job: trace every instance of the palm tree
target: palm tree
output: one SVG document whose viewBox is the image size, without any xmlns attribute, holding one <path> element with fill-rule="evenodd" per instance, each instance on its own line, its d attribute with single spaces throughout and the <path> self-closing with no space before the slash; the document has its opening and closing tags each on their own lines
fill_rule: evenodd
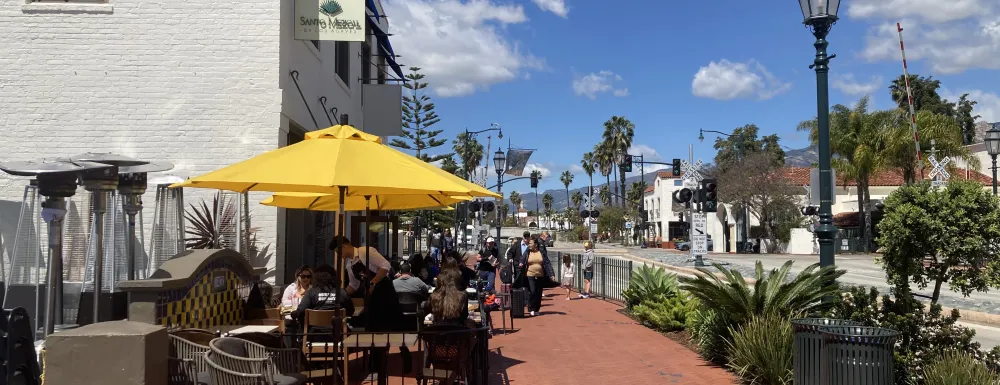
<svg viewBox="0 0 1000 385">
<path fill-rule="evenodd" d="M 630 206 L 638 210 L 639 203 L 644 199 L 644 195 L 646 187 L 644 181 L 637 181 L 632 183 L 626 195 L 628 199 Z"/>
<path fill-rule="evenodd" d="M 605 143 L 610 151 L 618 173 L 619 181 L 621 189 L 618 195 L 623 207 L 625 207 L 625 200 L 624 196 L 626 192 L 625 180 L 626 178 L 623 161 L 631 146 L 634 135 L 635 126 L 626 117 L 612 116 L 609 120 L 604 123 L 604 131 L 602 135 L 603 142 Z M 619 191 L 616 184 L 616 193 Z"/>
<path fill-rule="evenodd" d="M 537 184 L 535 188 L 534 187 L 535 192 L 534 197 L 536 205 L 536 209 L 535 210 L 537 216 L 540 211 L 539 208 L 539 197 L 538 193 Z M 531 171 L 530 176 L 540 181 L 541 177 L 542 179 L 542 173 L 538 170 L 536 169 Z"/>
<path fill-rule="evenodd" d="M 482 163 L 484 149 L 483 145 L 477 141 L 465 131 L 462 131 L 453 142 L 453 149 L 458 156 L 462 163 L 461 167 L 462 175 L 466 180 L 471 180 L 475 169 Z"/>
<path fill-rule="evenodd" d="M 515 221 L 519 223 L 519 217 L 522 200 L 521 195 L 516 191 L 510 192 L 510 198 L 509 198 L 511 202 L 514 206 L 514 211 L 513 209 Z"/>
<path fill-rule="evenodd" d="M 882 153 L 885 166 L 901 170 L 906 184 L 913 184 L 917 179 L 917 166 L 912 128 L 907 117 L 908 111 L 900 109 L 881 112 L 874 114 L 875 123 L 884 128 L 881 135 L 884 146 Z M 980 169 L 980 162 L 963 144 L 962 133 L 957 121 L 951 117 L 927 111 L 919 111 L 916 115 L 918 134 L 921 149 L 931 149 L 930 141 L 935 139 L 936 158 L 941 159 L 945 157 L 958 158 L 967 164 L 970 169 L 976 170 Z"/>
<path fill-rule="evenodd" d="M 593 152 L 587 152 L 583 154 L 581 161 L 581 167 L 588 176 L 589 180 L 589 186 L 592 190 L 593 184 L 593 176 L 596 170 L 595 167 L 595 157 Z M 589 194 L 594 194 L 589 188 L 587 192 Z"/>
<path fill-rule="evenodd" d="M 570 199 L 570 201 L 574 209 L 579 210 L 580 206 L 582 203 L 584 198 L 582 193 L 579 191 L 575 191 Z"/>
<path fill-rule="evenodd" d="M 612 185 L 611 180 L 611 174 L 613 173 L 614 163 L 613 155 L 607 145 L 603 142 L 595 146 L 593 153 L 594 153 L 594 160 L 599 169 L 601 174 L 606 177 L 606 186 L 610 187 Z M 610 202 L 607 206 L 611 206 Z"/>
<path fill-rule="evenodd" d="M 567 204 L 568 204 L 570 197 L 568 186 L 573 182 L 574 176 L 571 172 L 567 170 L 562 173 L 560 177 L 560 181 L 564 184 L 567 200 Z"/>
<path fill-rule="evenodd" d="M 548 217 L 549 221 L 549 227 L 551 227 L 551 210 L 553 202 L 553 198 L 550 194 L 546 193 L 542 196 L 542 202 L 545 212 L 546 217 Z"/>
<path fill-rule="evenodd" d="M 611 195 L 610 190 L 608 184 L 601 186 L 598 193 L 600 199 L 605 207 L 611 207 Z"/>
</svg>

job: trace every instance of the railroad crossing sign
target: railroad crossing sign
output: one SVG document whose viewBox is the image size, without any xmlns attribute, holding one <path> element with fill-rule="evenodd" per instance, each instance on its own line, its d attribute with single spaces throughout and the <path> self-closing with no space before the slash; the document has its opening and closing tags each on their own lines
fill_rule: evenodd
<svg viewBox="0 0 1000 385">
<path fill-rule="evenodd" d="M 948 173 L 945 167 L 950 161 L 950 157 L 945 157 L 940 161 L 937 160 L 934 155 L 930 155 L 928 160 L 932 167 L 932 169 L 929 175 L 932 179 L 932 185 L 936 187 L 944 184 L 950 177 L 950 173 Z"/>
<path fill-rule="evenodd" d="M 686 161 L 682 160 L 681 163 L 683 175 L 683 179 L 685 187 L 697 187 L 698 183 L 703 179 L 699 171 L 703 164 L 702 160 L 698 160 L 695 164 L 691 164 Z"/>
<path fill-rule="evenodd" d="M 589 211 L 594 209 L 595 205 L 595 196 L 592 194 L 585 194 L 583 195 L 584 201 L 584 208 Z"/>
</svg>

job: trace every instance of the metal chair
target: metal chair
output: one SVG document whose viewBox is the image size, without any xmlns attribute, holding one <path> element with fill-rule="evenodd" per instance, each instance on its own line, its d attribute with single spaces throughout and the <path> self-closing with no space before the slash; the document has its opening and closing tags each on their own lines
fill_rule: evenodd
<svg viewBox="0 0 1000 385">
<path fill-rule="evenodd" d="M 247 345 L 247 341 L 236 338 L 228 337 L 221 337 L 212 340 L 209 345 L 212 355 L 210 356 L 214 363 L 224 368 L 238 373 L 257 374 L 264 374 L 268 384 L 273 383 L 271 376 L 273 372 L 269 366 L 270 361 L 267 357 L 251 358 Z"/>
<path fill-rule="evenodd" d="M 397 296 L 404 320 L 406 322 L 411 320 L 416 326 L 415 331 L 421 330 L 423 323 L 424 312 L 423 311 L 421 305 L 427 299 L 425 295 L 417 293 L 405 292 L 397 292 Z"/>
<path fill-rule="evenodd" d="M 204 361 L 204 354 L 210 350 L 208 344 L 202 345 L 188 340 L 174 334 L 169 334 L 170 344 L 170 357 L 178 359 L 189 359 L 193 361 L 198 372 L 202 372 L 207 371 L 207 366 Z"/>
<path fill-rule="evenodd" d="M 432 379 L 451 384 L 464 383 L 469 383 L 469 376 L 473 361 L 474 347 L 476 342 L 475 330 L 460 326 L 448 325 L 434 325 L 425 328 L 420 334 L 420 338 L 423 344 L 425 353 L 423 369 L 417 376 L 418 383 L 425 385 Z"/>
<path fill-rule="evenodd" d="M 267 377 L 267 373 L 245 373 L 225 368 L 217 359 L 220 356 L 214 352 L 210 351 L 204 353 L 203 360 L 207 365 L 209 374 L 213 385 L 270 385 L 275 383 Z"/>
<path fill-rule="evenodd" d="M 194 359 L 187 358 L 183 358 L 168 357 L 168 385 L 197 385 L 198 373 Z"/>
</svg>

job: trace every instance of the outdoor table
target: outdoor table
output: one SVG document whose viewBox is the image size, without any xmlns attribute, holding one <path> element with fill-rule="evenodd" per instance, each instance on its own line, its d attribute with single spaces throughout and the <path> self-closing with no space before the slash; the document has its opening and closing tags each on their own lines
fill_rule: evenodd
<svg viewBox="0 0 1000 385">
<path fill-rule="evenodd" d="M 229 334 L 238 334 L 254 332 L 270 333 L 279 329 L 278 325 L 221 325 L 215 327 L 212 331 L 222 335 Z"/>
</svg>

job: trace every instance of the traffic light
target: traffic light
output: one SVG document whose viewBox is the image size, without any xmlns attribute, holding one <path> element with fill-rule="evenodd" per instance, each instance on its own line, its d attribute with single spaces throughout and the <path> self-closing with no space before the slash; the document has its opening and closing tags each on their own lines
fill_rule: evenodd
<svg viewBox="0 0 1000 385">
<path fill-rule="evenodd" d="M 487 213 L 495 211 L 496 207 L 496 204 L 492 201 L 487 201 L 482 203 L 482 210 Z"/>
<path fill-rule="evenodd" d="M 536 175 L 531 175 L 530 178 L 530 187 L 533 188 L 537 188 L 538 186 L 538 179 Z"/>
<path fill-rule="evenodd" d="M 468 210 L 473 213 L 478 212 L 481 210 L 482 206 L 481 202 L 477 200 L 470 202 L 468 206 Z"/>
<path fill-rule="evenodd" d="M 691 201 L 693 197 L 693 192 L 687 188 L 683 188 L 673 193 L 673 199 L 676 203 L 683 204 Z"/>
<path fill-rule="evenodd" d="M 672 160 L 672 175 L 675 177 L 679 177 L 681 174 L 681 160 L 676 158 Z"/>
<path fill-rule="evenodd" d="M 701 187 L 700 191 L 702 200 L 700 200 L 703 204 L 703 212 L 716 212 L 717 210 L 718 196 L 716 180 L 710 178 L 701 180 Z"/>
<path fill-rule="evenodd" d="M 625 154 L 624 157 L 622 167 L 623 171 L 628 172 L 632 172 L 632 160 L 633 162 L 632 155 Z"/>
</svg>

